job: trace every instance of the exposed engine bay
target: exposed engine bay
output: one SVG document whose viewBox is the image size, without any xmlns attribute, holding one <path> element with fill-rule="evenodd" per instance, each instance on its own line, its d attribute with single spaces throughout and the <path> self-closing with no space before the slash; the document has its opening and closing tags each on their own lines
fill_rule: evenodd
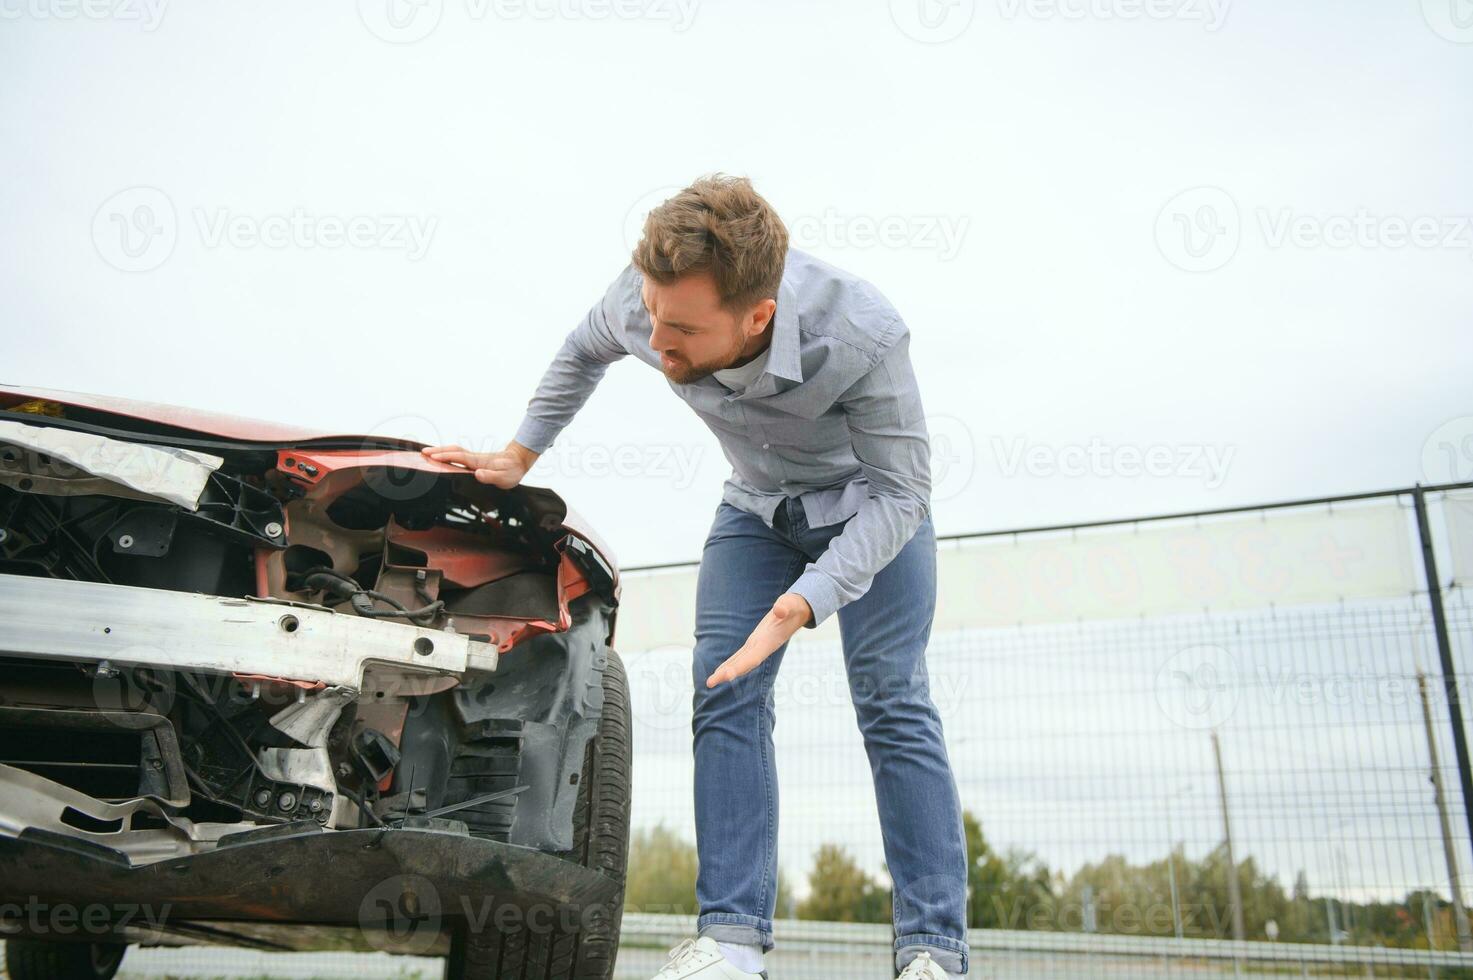
<svg viewBox="0 0 1473 980">
<path fill-rule="evenodd" d="M 551 490 L 484 486 L 463 469 L 425 459 L 414 442 L 306 434 L 207 416 L 185 419 L 111 400 L 0 388 L 0 836 L 41 835 L 105 847 L 138 866 L 299 829 L 428 828 L 558 853 L 573 847 L 573 812 L 599 718 L 618 595 L 617 569 L 607 550 Z"/>
</svg>

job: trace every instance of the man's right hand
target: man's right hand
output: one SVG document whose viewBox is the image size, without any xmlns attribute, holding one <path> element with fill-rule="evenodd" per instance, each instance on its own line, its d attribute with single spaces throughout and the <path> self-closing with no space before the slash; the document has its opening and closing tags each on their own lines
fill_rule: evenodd
<svg viewBox="0 0 1473 980">
<path fill-rule="evenodd" d="M 517 486 L 522 480 L 540 455 L 513 441 L 502 452 L 480 453 L 469 452 L 458 445 L 427 447 L 421 450 L 424 455 L 437 461 L 459 465 L 473 471 L 476 479 L 480 482 L 508 489 Z"/>
</svg>

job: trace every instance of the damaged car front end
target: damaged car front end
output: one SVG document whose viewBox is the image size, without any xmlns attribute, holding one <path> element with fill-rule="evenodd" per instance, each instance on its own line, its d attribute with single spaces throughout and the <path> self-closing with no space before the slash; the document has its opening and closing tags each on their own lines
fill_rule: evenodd
<svg viewBox="0 0 1473 980">
<path fill-rule="evenodd" d="M 102 933 L 69 943 L 33 925 L 4 923 L 11 976 L 110 976 L 126 942 L 247 944 L 269 949 L 362 948 L 448 956 L 449 976 L 609 978 L 617 951 L 629 822 L 630 730 L 624 670 L 611 644 L 620 589 L 610 552 L 549 489 L 484 486 L 462 468 L 427 460 L 412 441 L 317 433 L 121 400 L 33 389 L 0 388 L 0 906 L 167 907 L 167 922 L 106 923 Z"/>
</svg>

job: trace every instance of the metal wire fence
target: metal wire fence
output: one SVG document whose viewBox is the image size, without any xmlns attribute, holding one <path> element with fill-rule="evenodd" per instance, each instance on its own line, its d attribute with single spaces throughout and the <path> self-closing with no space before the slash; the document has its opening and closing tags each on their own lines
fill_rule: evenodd
<svg viewBox="0 0 1473 980">
<path fill-rule="evenodd" d="M 1172 942 L 1200 964 L 1200 943 L 1228 951 L 1226 968 L 1359 975 L 1450 975 L 1473 964 L 1463 901 L 1473 860 L 1465 792 L 1469 780 L 1451 697 L 1467 688 L 1473 614 L 1466 588 L 1471 522 L 1467 492 L 1407 490 L 1299 504 L 952 539 L 941 543 L 942 596 L 927 661 L 963 806 L 977 823 L 970 925 L 988 928 L 973 970 L 1069 962 L 1068 975 L 1116 975 L 1126 953 L 1110 942 L 1137 942 L 1169 960 Z M 821 846 L 839 845 L 883 900 L 852 896 L 852 916 L 888 927 L 887 876 L 869 771 L 851 709 L 837 634 L 795 638 L 775 686 L 785 913 L 801 916 L 816 891 L 829 911 L 843 890 L 814 863 Z M 692 840 L 688 647 L 675 638 L 682 625 L 636 611 L 620 625 L 634 684 L 639 758 L 635 819 L 642 828 L 664 825 L 668 838 Z M 650 611 L 688 608 L 697 569 L 664 567 L 626 576 L 626 607 Z M 1427 585 L 1423 534 L 1441 568 L 1445 625 L 1439 629 Z M 1126 975 L 1155 975 L 1138 948 Z M 1417 496 L 1424 497 L 1427 531 L 1419 527 Z M 1373 965 L 1371 950 L 1399 952 Z"/>
</svg>

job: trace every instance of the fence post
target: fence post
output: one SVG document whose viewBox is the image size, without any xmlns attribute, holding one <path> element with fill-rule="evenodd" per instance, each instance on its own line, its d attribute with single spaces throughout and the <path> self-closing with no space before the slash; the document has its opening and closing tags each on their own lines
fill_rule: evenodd
<svg viewBox="0 0 1473 980">
<path fill-rule="evenodd" d="M 1460 950 L 1473 953 L 1473 935 L 1462 899 L 1460 884 L 1461 880 L 1455 842 L 1452 837 L 1447 809 L 1444 783 L 1440 769 L 1440 754 L 1437 747 L 1425 672 L 1418 669 L 1417 679 L 1428 745 L 1431 775 L 1450 885 L 1452 906 Z M 1430 950 L 1435 949 L 1429 921 L 1428 941 Z"/>
<path fill-rule="evenodd" d="M 1454 745 L 1467 826 L 1473 840 L 1473 765 L 1471 765 L 1456 675 L 1453 660 L 1426 506 L 1423 486 L 1417 483 L 1412 492 L 1435 636 L 1441 669 L 1444 692 L 1448 703 Z M 1455 881 L 1451 887 L 1459 887 Z"/>
</svg>

